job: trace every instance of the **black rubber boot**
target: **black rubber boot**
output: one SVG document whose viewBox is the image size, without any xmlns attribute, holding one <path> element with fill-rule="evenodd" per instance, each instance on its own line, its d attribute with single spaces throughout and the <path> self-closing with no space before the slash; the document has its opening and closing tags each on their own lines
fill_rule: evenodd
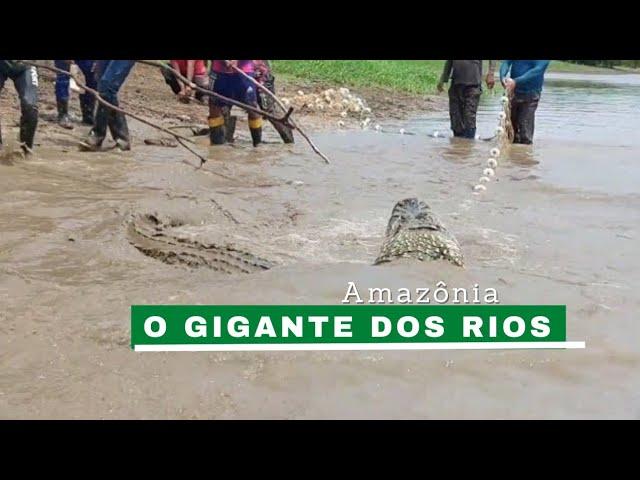
<svg viewBox="0 0 640 480">
<path fill-rule="evenodd" d="M 255 128 L 250 128 L 251 137 L 253 142 L 253 146 L 256 147 L 262 142 L 262 127 L 259 127 Z"/>
<path fill-rule="evenodd" d="M 236 116 L 227 115 L 225 118 L 225 138 L 228 143 L 233 143 L 237 120 Z"/>
<path fill-rule="evenodd" d="M 127 119 L 125 114 L 119 113 L 116 116 L 116 123 L 118 130 L 118 137 L 117 142 L 121 150 L 126 151 L 131 150 L 131 142 Z"/>
<path fill-rule="evenodd" d="M 477 128 L 469 128 L 465 129 L 462 135 L 462 137 L 469 139 L 475 139 L 476 129 Z"/>
<path fill-rule="evenodd" d="M 130 137 L 125 113 L 124 114 L 111 109 L 109 121 L 109 129 L 113 138 L 120 149 L 124 151 L 131 150 Z"/>
<path fill-rule="evenodd" d="M 211 145 L 221 145 L 226 142 L 225 133 L 225 129 L 223 125 L 222 126 L 210 127 L 210 133 L 209 131 Z"/>
<path fill-rule="evenodd" d="M 84 94 L 80 96 L 80 104 L 82 115 L 82 124 L 92 126 L 94 125 L 95 101 L 95 97 L 90 94 Z"/>
<path fill-rule="evenodd" d="M 63 128 L 70 130 L 74 128 L 71 122 L 71 120 L 68 114 L 68 100 L 57 100 L 57 106 L 58 116 L 57 120 L 59 125 Z"/>
<path fill-rule="evenodd" d="M 209 131 L 210 141 L 211 145 L 220 145 L 224 144 L 226 140 L 225 129 L 225 121 L 223 116 L 218 117 L 210 117 L 208 121 L 209 127 Z"/>
<path fill-rule="evenodd" d="M 38 122 L 38 110 L 37 106 L 31 106 L 29 107 L 24 107 L 21 115 L 20 124 L 19 139 L 23 147 L 23 150 L 27 153 L 31 153 L 31 149 L 33 149 L 34 139 Z"/>
<path fill-rule="evenodd" d="M 110 109 L 104 105 L 100 104 L 97 109 L 95 117 L 95 122 L 94 126 L 89 133 L 89 135 L 85 143 L 87 144 L 87 149 L 91 151 L 95 151 L 99 150 L 106 136 L 108 123 L 109 121 Z"/>
</svg>

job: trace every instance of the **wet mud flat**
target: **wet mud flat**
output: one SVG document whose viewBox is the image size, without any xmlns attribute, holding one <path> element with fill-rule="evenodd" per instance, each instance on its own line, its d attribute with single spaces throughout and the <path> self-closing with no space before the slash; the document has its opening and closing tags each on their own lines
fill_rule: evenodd
<svg viewBox="0 0 640 480">
<path fill-rule="evenodd" d="M 640 386 L 637 311 L 640 302 L 633 286 L 640 284 L 637 248 L 640 220 L 640 196 L 623 188 L 612 191 L 551 181 L 561 161 L 600 161 L 600 146 L 550 139 L 532 152 L 514 147 L 485 196 L 473 196 L 471 188 L 486 157 L 486 146 L 429 138 L 432 116 L 389 124 L 389 130 L 404 125 L 422 135 L 407 136 L 316 130 L 313 136 L 334 161 L 328 167 L 303 144 L 279 145 L 275 131 L 265 132 L 270 143 L 254 150 L 242 123 L 236 144 L 210 150 L 204 137 L 196 147 L 211 158 L 199 171 L 184 163 L 193 159 L 182 149 L 142 144 L 157 133 L 133 120 L 134 151 L 81 154 L 52 123 L 46 126 L 37 155 L 0 166 L 0 340 L 0 418 L 638 418 Z M 569 340 L 586 340 L 585 351 L 491 352 L 134 353 L 129 346 L 129 317 L 131 304 L 336 304 L 343 298 L 350 280 L 362 290 L 373 287 L 403 288 L 434 287 L 439 280 L 451 287 L 496 287 L 504 304 L 567 304 Z M 465 256 L 465 269 L 442 262 L 406 262 L 374 267 L 392 207 L 398 200 L 413 196 L 426 200 L 455 235 Z M 634 145 L 605 150 L 616 162 L 624 162 L 636 151 Z M 124 92 L 133 98 L 134 82 Z M 12 100 L 3 92 L 2 107 Z"/>
</svg>

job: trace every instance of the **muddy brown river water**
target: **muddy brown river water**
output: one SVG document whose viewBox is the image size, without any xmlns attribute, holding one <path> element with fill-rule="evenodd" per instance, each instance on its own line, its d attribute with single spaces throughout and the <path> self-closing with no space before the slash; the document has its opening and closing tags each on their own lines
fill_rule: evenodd
<svg viewBox="0 0 640 480">
<path fill-rule="evenodd" d="M 510 147 L 484 195 L 471 194 L 487 158 L 489 144 L 429 137 L 433 130 L 448 131 L 446 113 L 435 113 L 383 125 L 384 133 L 352 130 L 316 133 L 313 137 L 334 162 L 327 167 L 301 141 L 294 146 L 267 144 L 254 151 L 241 124 L 239 144 L 211 150 L 212 159 L 199 172 L 181 162 L 192 159 L 181 149 L 144 146 L 140 139 L 152 132 L 140 123 L 131 123 L 137 142 L 132 152 L 80 154 L 64 144 L 42 147 L 33 158 L 0 165 L 0 418 L 640 418 L 640 258 L 638 246 L 640 235 L 640 75 L 548 75 L 537 118 L 536 145 Z M 350 280 L 360 287 L 432 287 L 441 280 L 452 286 L 496 287 L 502 304 L 566 304 L 568 340 L 586 340 L 585 350 L 531 351 L 313 352 L 229 353 L 134 353 L 129 346 L 129 305 L 149 303 L 194 304 L 339 304 Z M 405 263 L 372 267 L 394 202 L 415 195 L 430 204 L 461 243 L 467 265 L 464 270 L 442 263 Z M 220 260 L 215 251 L 200 256 L 195 269 L 166 251 L 149 255 L 132 225 L 148 229 L 154 217 L 168 232 L 193 242 L 226 244 L 269 263 L 267 270 L 236 259 Z M 478 133 L 489 136 L 497 122 L 499 96 L 483 95 Z M 394 134 L 402 127 L 415 136 Z"/>
</svg>

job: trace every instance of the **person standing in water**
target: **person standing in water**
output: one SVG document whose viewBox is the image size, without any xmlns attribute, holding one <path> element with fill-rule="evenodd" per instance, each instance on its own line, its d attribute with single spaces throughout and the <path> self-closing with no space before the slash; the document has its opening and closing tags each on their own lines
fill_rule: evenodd
<svg viewBox="0 0 640 480">
<path fill-rule="evenodd" d="M 269 60 L 254 60 L 255 66 L 255 79 L 272 93 L 275 94 L 275 78 Z M 258 103 L 261 109 L 270 113 L 278 115 L 274 100 L 267 94 L 259 89 L 256 90 Z M 292 129 L 280 123 L 269 120 L 282 139 L 284 143 L 294 143 L 294 138 Z"/>
<path fill-rule="evenodd" d="M 255 65 L 254 60 L 213 60 L 210 73 L 211 81 L 209 90 L 231 99 L 256 107 L 258 106 L 257 94 L 255 84 L 233 69 L 234 65 L 248 75 L 255 78 Z M 225 102 L 215 97 L 209 96 L 209 114 L 208 123 L 210 131 L 210 145 L 220 145 L 229 140 L 225 130 L 224 109 L 232 107 Z M 262 142 L 262 118 L 258 113 L 248 112 L 248 123 L 254 148 Z"/>
<path fill-rule="evenodd" d="M 444 91 L 444 86 L 451 78 L 451 84 L 448 91 L 451 128 L 455 137 L 474 139 L 476 134 L 476 115 L 482 90 L 483 60 L 446 60 L 440 80 L 437 86 L 439 92 Z M 495 65 L 494 60 L 489 60 L 488 72 L 485 80 L 488 88 L 492 89 L 495 83 L 494 75 Z"/>
<path fill-rule="evenodd" d="M 116 111 L 100 103 L 96 111 L 93 127 L 86 141 L 86 149 L 92 151 L 98 151 L 107 135 L 107 127 L 120 150 L 131 150 L 129 131 L 125 114 Z M 97 60 L 94 68 L 94 72 L 98 81 L 97 90 L 99 94 L 104 100 L 113 105 L 118 106 L 118 93 L 135 64 L 135 60 Z"/>
<path fill-rule="evenodd" d="M 68 113 L 69 101 L 69 96 L 70 76 L 61 73 L 57 73 L 55 84 L 55 91 L 58 115 L 58 122 L 60 126 L 66 129 L 74 129 Z M 97 85 L 93 70 L 94 60 L 55 60 L 55 67 L 68 72 L 74 62 L 82 72 L 85 78 L 85 83 L 88 88 L 95 89 Z M 83 124 L 92 126 L 95 107 L 95 98 L 92 94 L 85 92 L 79 96 Z"/>
<path fill-rule="evenodd" d="M 26 153 L 30 153 L 33 148 L 34 140 L 38 122 L 38 74 L 36 68 L 19 62 L 15 60 L 0 60 L 0 92 L 1 92 L 7 79 L 11 79 L 19 96 L 21 113 L 19 128 L 19 138 L 22 150 Z M 2 136 L 0 131 L 0 147 L 2 147 Z"/>
<path fill-rule="evenodd" d="M 500 79 L 511 100 L 511 121 L 514 131 L 514 143 L 521 144 L 532 144 L 533 140 L 535 123 L 535 113 L 540 99 L 544 81 L 544 75 L 550 62 L 549 60 L 503 60 L 500 69 Z"/>
</svg>

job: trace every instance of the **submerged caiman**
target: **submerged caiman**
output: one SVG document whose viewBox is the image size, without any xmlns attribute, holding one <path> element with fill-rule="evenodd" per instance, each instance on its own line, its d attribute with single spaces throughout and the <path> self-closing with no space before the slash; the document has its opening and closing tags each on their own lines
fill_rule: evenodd
<svg viewBox="0 0 640 480">
<path fill-rule="evenodd" d="M 399 258 L 407 257 L 419 260 L 443 260 L 448 261 L 458 266 L 463 266 L 464 262 L 460 247 L 454 236 L 448 231 L 426 203 L 415 198 L 408 198 L 397 203 L 393 209 L 386 231 L 385 239 L 375 264 L 389 262 Z"/>
</svg>

